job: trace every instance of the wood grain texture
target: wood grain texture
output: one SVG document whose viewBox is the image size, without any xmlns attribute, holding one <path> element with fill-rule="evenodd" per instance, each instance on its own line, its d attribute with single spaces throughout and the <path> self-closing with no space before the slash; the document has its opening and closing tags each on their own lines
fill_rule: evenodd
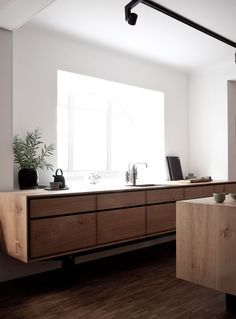
<svg viewBox="0 0 236 319">
<path fill-rule="evenodd" d="M 30 211 L 30 217 L 33 218 L 49 216 L 64 214 L 69 213 L 75 213 L 92 211 L 96 210 L 96 195 L 86 195 L 84 196 L 60 196 L 50 198 L 30 199 L 29 203 Z"/>
<path fill-rule="evenodd" d="M 210 185 L 190 187 L 186 187 L 184 190 L 184 199 L 188 199 L 199 198 L 205 197 L 212 196 L 214 192 L 214 187 L 211 183 Z"/>
<path fill-rule="evenodd" d="M 75 251 L 81 248 L 88 247 L 96 245 L 96 213 L 87 213 L 89 214 L 74 215 L 44 219 L 32 220 L 30 223 L 30 228 L 31 258 L 35 258 L 43 256 L 53 255 L 59 253 L 71 251 Z"/>
<path fill-rule="evenodd" d="M 140 236 L 145 235 L 145 207 L 137 207 L 133 208 L 129 208 L 121 209 L 113 211 L 99 212 L 97 214 L 97 243 L 100 244 L 117 241 L 125 239 L 134 238 Z"/>
<path fill-rule="evenodd" d="M 0 284 L 0 319 L 116 319 L 229 319 L 236 318 L 225 312 L 225 297 L 222 293 L 181 280 L 175 278 L 175 245 L 161 247 L 157 246 L 150 249 L 143 249 L 138 251 L 88 263 L 77 266 L 73 283 L 69 285 L 63 285 L 60 271 L 55 271 L 22 279 Z"/>
<path fill-rule="evenodd" d="M 184 197 L 183 192 L 184 192 L 182 187 L 180 188 L 170 188 L 164 189 L 148 190 L 146 195 L 147 197 L 147 201 L 146 199 L 147 204 L 153 204 L 158 203 L 169 202 L 173 201 L 182 200 Z"/>
<path fill-rule="evenodd" d="M 222 204 L 216 204 L 212 198 L 201 199 L 197 200 L 192 200 L 177 203 L 177 223 L 176 227 L 177 249 L 177 277 L 211 288 L 227 293 L 236 295 L 236 227 L 236 202 L 231 200 L 228 195 L 226 202 Z"/>
<path fill-rule="evenodd" d="M 102 194 L 98 194 L 97 197 L 97 209 L 100 210 L 110 209 L 115 208 L 119 208 L 132 206 L 145 205 L 145 191 L 140 191 L 134 192 L 136 191 L 132 192 L 112 193 Z"/>
<path fill-rule="evenodd" d="M 217 184 L 219 185 L 214 185 L 214 191 L 215 193 L 220 192 L 226 192 L 225 188 L 225 184 Z"/>
<path fill-rule="evenodd" d="M 147 219 L 146 217 L 147 223 L 147 234 L 163 232 L 168 231 L 174 231 L 176 227 L 176 205 L 175 203 L 171 203 L 169 204 L 163 204 L 147 206 Z"/>
<path fill-rule="evenodd" d="M 225 192 L 228 193 L 236 193 L 236 183 L 229 183 L 225 184 Z"/>
<path fill-rule="evenodd" d="M 54 215 L 60 215 L 84 213 L 88 211 L 94 211 L 104 209 L 114 209 L 123 207 L 138 206 L 153 203 L 173 202 L 183 198 L 184 190 L 188 188 L 192 190 L 197 187 L 197 195 L 209 195 L 208 190 L 208 186 L 212 188 L 214 185 L 218 187 L 224 184 L 234 187 L 236 183 L 211 183 L 207 186 L 208 192 L 201 192 L 207 185 L 201 185 L 187 186 L 182 186 L 166 187 L 154 189 L 121 191 L 112 191 L 108 192 L 100 191 L 90 193 L 86 192 L 76 192 L 75 190 L 61 191 L 52 191 L 48 192 L 44 190 L 30 190 L 1 193 L 0 206 L 1 240 L 1 250 L 6 253 L 22 261 L 26 262 L 30 262 L 28 248 L 30 245 L 30 238 L 28 235 L 29 214 L 31 214 L 31 220 L 39 218 L 50 217 L 52 225 Z M 129 219 L 127 225 L 127 229 L 124 236 L 121 231 L 121 239 L 113 239 L 122 241 L 129 240 L 136 238 L 135 232 L 130 236 L 128 236 L 128 229 Z M 59 254 L 57 252 L 53 252 L 52 257 Z M 145 236 L 142 228 L 142 235 L 136 237 Z M 98 205 L 96 205 L 96 198 L 98 198 Z M 168 216 L 163 216 L 163 220 Z M 66 230 L 70 233 L 70 228 Z M 74 249 L 70 252 L 74 253 Z M 196 190 L 193 194 L 196 195 Z M 44 257 L 37 257 L 41 259 Z M 150 236 L 148 233 L 146 236 Z"/>
<path fill-rule="evenodd" d="M 9 255 L 22 261 L 27 262 L 28 258 L 27 243 L 27 238 L 28 234 L 27 229 L 27 209 L 26 198 L 21 196 L 15 196 L 14 193 L 0 193 L 0 246 L 2 251 Z"/>
</svg>

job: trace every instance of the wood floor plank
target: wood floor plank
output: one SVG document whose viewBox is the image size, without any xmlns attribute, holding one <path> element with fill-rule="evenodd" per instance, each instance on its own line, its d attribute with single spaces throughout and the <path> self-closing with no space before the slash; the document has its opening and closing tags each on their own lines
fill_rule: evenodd
<svg viewBox="0 0 236 319">
<path fill-rule="evenodd" d="M 141 250 L 92 262 L 77 266 L 74 281 L 69 285 L 65 285 L 61 279 L 61 271 L 55 271 L 29 277 L 0 284 L 0 319 L 114 319 L 223 319 L 235 318 L 225 312 L 225 296 L 221 293 L 177 279 L 175 275 L 175 244 L 169 244 Z"/>
</svg>

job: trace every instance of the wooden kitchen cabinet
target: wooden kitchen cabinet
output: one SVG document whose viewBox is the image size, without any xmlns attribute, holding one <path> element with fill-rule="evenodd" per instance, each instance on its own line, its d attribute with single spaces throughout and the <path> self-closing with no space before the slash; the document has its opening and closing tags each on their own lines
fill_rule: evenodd
<svg viewBox="0 0 236 319">
<path fill-rule="evenodd" d="M 225 192 L 225 184 L 218 184 L 214 185 L 214 192 L 216 193 Z"/>
<path fill-rule="evenodd" d="M 70 213 L 74 213 L 94 211 L 96 210 L 96 195 L 83 195 L 81 196 L 65 196 L 46 198 L 42 198 L 30 199 L 29 204 L 30 218 L 47 217 L 47 216 L 62 215 Z"/>
<path fill-rule="evenodd" d="M 228 194 L 223 204 L 216 203 L 213 198 L 203 198 L 180 202 L 177 203 L 177 220 L 176 275 L 178 278 L 182 279 L 227 293 L 236 295 L 236 254 L 235 256 L 236 246 L 235 236 L 236 230 L 236 202 Z"/>
<path fill-rule="evenodd" d="M 153 188 L 139 189 L 111 191 L 83 192 L 59 191 L 32 190 L 0 193 L 0 243 L 2 252 L 24 262 L 28 262 L 65 256 L 89 249 L 102 248 L 119 243 L 123 244 L 132 240 L 155 237 L 163 233 L 172 233 L 175 229 L 175 207 L 176 201 L 201 197 L 212 197 L 213 192 L 222 191 L 236 193 L 236 182 L 217 183 L 212 183 L 193 185 L 166 186 Z"/>
<path fill-rule="evenodd" d="M 214 187 L 211 183 L 210 185 L 204 185 L 190 186 L 185 188 L 184 193 L 184 199 L 191 199 L 205 197 L 210 197 L 213 195 L 214 191 Z"/>
<path fill-rule="evenodd" d="M 13 193 L 0 193 L 0 245 L 1 251 L 8 255 L 13 257 L 24 262 L 28 262 L 28 226 L 27 203 L 27 198 L 24 196 L 17 196 Z"/>
<path fill-rule="evenodd" d="M 175 231 L 176 223 L 176 204 L 174 203 L 166 203 L 168 204 L 163 204 L 153 205 L 147 206 L 147 234 L 157 233 L 171 231 Z"/>
<path fill-rule="evenodd" d="M 236 193 L 236 183 L 228 183 L 230 184 L 226 184 L 225 187 L 225 192 L 228 193 Z"/>
<path fill-rule="evenodd" d="M 184 189 L 181 187 L 177 187 L 179 188 L 164 188 L 151 190 L 147 190 L 147 201 L 146 199 L 147 204 L 151 204 L 167 202 L 174 202 L 180 200 L 182 200 L 184 197 Z"/>
<path fill-rule="evenodd" d="M 69 194 L 65 197 L 65 192 L 62 191 L 58 197 L 58 193 L 50 192 L 50 196 L 45 196 L 46 192 L 41 189 L 36 191 L 27 191 L 0 193 L 0 214 L 1 230 L 0 235 L 1 251 L 15 258 L 24 262 L 29 262 L 37 259 L 44 259 L 52 257 L 55 255 L 63 255 L 82 248 L 96 245 L 96 212 L 87 213 L 86 212 L 96 208 L 96 195 L 75 195 Z"/>
<path fill-rule="evenodd" d="M 53 218 L 35 219 L 30 221 L 30 258 L 36 258 L 46 256 L 54 255 L 59 253 L 60 254 L 70 251 L 75 251 L 79 249 L 96 245 L 96 213 L 87 213 L 85 214 L 79 214 Z"/>
<path fill-rule="evenodd" d="M 97 215 L 97 243 L 101 244 L 123 240 L 137 237 L 145 235 L 145 207 L 135 207 L 133 208 L 119 209 L 114 211 L 98 212 Z"/>
<path fill-rule="evenodd" d="M 117 192 L 102 194 L 98 194 L 97 197 L 97 209 L 100 210 L 110 209 L 115 208 L 128 207 L 132 206 L 145 205 L 145 191 L 135 191 L 129 192 L 131 191 L 127 192 Z"/>
</svg>

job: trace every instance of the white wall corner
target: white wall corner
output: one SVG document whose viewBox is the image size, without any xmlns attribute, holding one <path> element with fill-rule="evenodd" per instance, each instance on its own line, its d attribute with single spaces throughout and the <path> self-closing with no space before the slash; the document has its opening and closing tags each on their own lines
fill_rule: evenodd
<svg viewBox="0 0 236 319">
<path fill-rule="evenodd" d="M 234 81 L 228 81 L 227 84 L 228 106 L 228 177 L 231 181 L 236 179 L 236 80 Z"/>
<path fill-rule="evenodd" d="M 0 104 L 0 161 L 1 165 L 0 170 L 1 174 L 0 185 L 0 191 L 7 191 L 13 189 L 13 166 L 12 143 L 12 65 L 13 61 L 12 42 L 12 32 L 0 29 L 0 41 L 1 45 L 0 56 L 0 97 L 1 95 Z"/>
</svg>

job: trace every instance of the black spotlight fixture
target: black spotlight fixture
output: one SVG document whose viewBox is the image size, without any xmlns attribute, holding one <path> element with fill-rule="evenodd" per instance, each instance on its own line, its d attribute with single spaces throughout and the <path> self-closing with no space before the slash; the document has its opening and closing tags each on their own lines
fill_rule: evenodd
<svg viewBox="0 0 236 319">
<path fill-rule="evenodd" d="M 236 48 L 236 43 L 233 41 L 209 29 L 208 29 L 201 25 L 175 12 L 151 0 L 131 0 L 125 7 L 125 18 L 127 22 L 131 25 L 135 25 L 138 17 L 136 13 L 132 13 L 131 10 L 140 3 L 141 3 L 150 7 L 183 23 L 188 25 L 193 28 L 198 30 L 212 37 L 233 47 Z M 236 52 L 235 54 L 235 64 L 236 62 Z"/>
<path fill-rule="evenodd" d="M 137 20 L 138 16 L 136 13 L 130 13 L 129 18 L 128 16 L 127 22 L 131 25 L 135 25 Z"/>
<path fill-rule="evenodd" d="M 136 13 L 132 13 L 131 10 L 133 8 L 142 1 L 140 0 L 132 0 L 132 1 L 128 3 L 125 7 L 125 18 L 127 22 L 131 25 L 135 25 L 137 20 L 138 16 Z"/>
</svg>

